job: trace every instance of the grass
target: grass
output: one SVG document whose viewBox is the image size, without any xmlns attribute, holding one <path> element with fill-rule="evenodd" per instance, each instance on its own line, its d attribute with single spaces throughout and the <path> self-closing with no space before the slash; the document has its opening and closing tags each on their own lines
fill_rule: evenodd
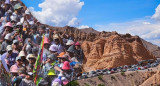
<svg viewBox="0 0 160 86">
<path fill-rule="evenodd" d="M 103 76 L 101 75 L 99 76 L 98 77 L 99 80 L 103 80 Z"/>
<path fill-rule="evenodd" d="M 65 86 L 80 86 L 78 82 L 75 80 L 70 82 Z"/>
<path fill-rule="evenodd" d="M 123 76 L 127 76 L 125 74 L 125 72 L 121 72 L 122 77 Z"/>
<path fill-rule="evenodd" d="M 98 84 L 98 86 L 106 86 L 103 84 Z"/>
</svg>

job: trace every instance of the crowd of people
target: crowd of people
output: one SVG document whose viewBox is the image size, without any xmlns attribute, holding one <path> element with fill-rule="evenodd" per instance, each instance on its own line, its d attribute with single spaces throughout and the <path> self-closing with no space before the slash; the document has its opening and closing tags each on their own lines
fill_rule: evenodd
<svg viewBox="0 0 160 86">
<path fill-rule="evenodd" d="M 42 24 L 36 19 L 33 17 L 29 10 L 25 7 L 23 3 L 17 0 L 1 0 L 0 3 L 0 52 L 1 56 L 0 58 L 4 68 L 10 75 L 11 79 L 11 82 L 12 86 L 37 86 L 35 85 L 42 86 L 62 86 L 67 84 L 81 73 L 81 67 L 83 63 L 84 54 L 81 48 L 80 42 L 76 41 L 75 40 L 72 36 L 64 31 L 63 33 L 58 32 L 51 29 Z M 41 78 L 38 82 L 38 78 L 35 83 L 35 73 L 33 72 L 36 65 L 37 59 L 39 55 L 40 53 L 42 56 L 41 63 L 39 63 L 41 69 L 39 69 L 38 74 Z M 5 77 L 0 77 L 0 82 L 2 86 L 9 86 L 5 82 L 7 81 Z M 42 43 L 43 45 L 43 51 L 42 48 Z"/>
</svg>

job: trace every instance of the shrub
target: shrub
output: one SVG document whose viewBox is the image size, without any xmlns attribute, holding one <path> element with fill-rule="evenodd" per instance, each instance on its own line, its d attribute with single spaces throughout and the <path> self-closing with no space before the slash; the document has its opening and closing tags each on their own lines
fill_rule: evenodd
<svg viewBox="0 0 160 86">
<path fill-rule="evenodd" d="M 116 80 L 115 76 L 112 75 L 111 78 L 111 80 Z"/>
<path fill-rule="evenodd" d="M 103 84 L 98 84 L 98 86 L 106 86 Z"/>
<path fill-rule="evenodd" d="M 99 75 L 101 76 L 98 76 L 99 81 L 100 80 L 103 80 L 103 76 Z"/>
<path fill-rule="evenodd" d="M 125 72 L 121 72 L 121 75 L 124 76 L 125 76 Z"/>
<path fill-rule="evenodd" d="M 65 86 L 80 86 L 78 82 L 75 80 L 70 82 Z"/>
</svg>

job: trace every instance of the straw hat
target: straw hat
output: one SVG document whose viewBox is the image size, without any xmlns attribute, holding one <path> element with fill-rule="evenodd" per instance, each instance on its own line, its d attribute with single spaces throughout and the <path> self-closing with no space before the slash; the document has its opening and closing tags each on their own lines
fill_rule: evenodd
<svg viewBox="0 0 160 86">
<path fill-rule="evenodd" d="M 27 57 L 27 59 L 33 58 L 36 59 L 34 54 L 28 54 Z"/>
<path fill-rule="evenodd" d="M 58 35 L 56 33 L 53 37 L 53 39 L 59 39 Z"/>
<path fill-rule="evenodd" d="M 19 55 L 20 57 L 25 56 L 25 52 L 24 51 L 20 51 Z"/>
<path fill-rule="evenodd" d="M 12 46 L 10 45 L 8 45 L 6 49 L 7 51 L 11 51 L 12 50 Z"/>
</svg>

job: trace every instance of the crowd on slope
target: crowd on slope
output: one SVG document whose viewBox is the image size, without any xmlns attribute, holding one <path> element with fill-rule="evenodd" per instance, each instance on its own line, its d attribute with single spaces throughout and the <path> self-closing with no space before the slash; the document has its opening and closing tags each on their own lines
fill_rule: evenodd
<svg viewBox="0 0 160 86">
<path fill-rule="evenodd" d="M 75 40 L 72 36 L 64 31 L 63 33 L 58 32 L 50 29 L 36 20 L 31 14 L 29 10 L 19 1 L 15 0 L 1 0 L 0 3 L 0 47 L 1 61 L 6 71 L 11 74 L 11 80 L 12 86 L 35 86 L 34 79 L 34 72 L 33 72 L 36 65 L 37 58 L 41 53 L 42 57 L 41 62 L 40 64 L 39 62 L 41 69 L 38 73 L 38 77 L 39 75 L 42 79 L 38 82 L 38 86 L 61 86 L 65 85 L 78 76 L 81 71 L 81 67 L 83 63 L 83 61 L 84 55 L 79 42 Z M 3 86 L 7 86 L 6 79 L 7 78 L 1 77 L 0 78 L 0 84 Z M 43 45 L 43 53 L 42 50 L 42 46 L 40 45 Z"/>
</svg>

